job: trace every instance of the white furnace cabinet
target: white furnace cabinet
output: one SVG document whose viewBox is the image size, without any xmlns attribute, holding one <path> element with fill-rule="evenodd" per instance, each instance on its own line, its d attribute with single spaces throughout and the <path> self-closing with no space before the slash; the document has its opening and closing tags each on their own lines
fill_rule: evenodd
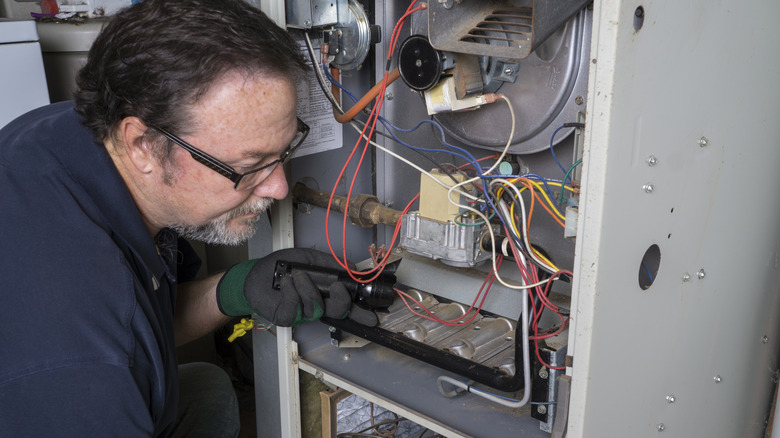
<svg viewBox="0 0 780 438">
<path fill-rule="evenodd" d="M 780 1 L 594 1 L 594 14 L 579 236 L 576 249 L 572 328 L 569 339 L 572 386 L 568 419 L 568 437 L 761 437 L 765 430 L 777 381 L 780 299 L 780 194 L 776 193 L 780 155 L 780 62 L 778 55 Z M 637 281 L 644 255 L 659 267 L 652 286 L 643 291 Z"/>
<path fill-rule="evenodd" d="M 766 432 L 778 378 L 780 291 L 780 176 L 780 1 L 694 0 L 678 1 L 599 0 L 593 1 L 578 228 L 574 256 L 566 376 L 571 379 L 570 394 L 559 394 L 556 425 L 568 437 L 762 437 Z M 446 436 L 549 436 L 525 411 L 507 415 L 497 421 L 464 408 L 434 394 L 425 404 L 453 414 L 452 422 L 412 407 L 419 397 L 407 396 L 436 383 L 409 384 L 410 379 L 425 377 L 425 368 L 414 369 L 416 362 L 390 354 L 364 355 L 358 351 L 332 354 L 334 367 L 299 340 L 307 335 L 280 328 L 276 337 L 258 333 L 254 336 L 259 428 L 263 436 L 300 436 L 298 371 L 308 372 L 410 418 Z M 299 233 L 290 204 L 282 204 L 273 219 L 274 248 L 292 246 L 292 231 Z M 375 2 L 376 21 L 406 8 L 408 2 Z M 390 385 L 379 383 L 372 375 L 395 372 L 406 366 L 414 368 Z M 265 253 L 267 244 L 255 239 L 249 255 Z M 456 422 L 487 424 L 467 433 Z M 501 421 L 520 426 L 507 428 Z"/>
</svg>

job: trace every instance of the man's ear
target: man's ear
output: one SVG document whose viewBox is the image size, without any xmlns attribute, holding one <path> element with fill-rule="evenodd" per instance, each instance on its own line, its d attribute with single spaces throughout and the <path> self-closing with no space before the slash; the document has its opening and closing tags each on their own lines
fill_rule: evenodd
<svg viewBox="0 0 780 438">
<path fill-rule="evenodd" d="M 151 173 L 158 164 L 158 160 L 151 149 L 147 141 L 144 140 L 143 136 L 149 127 L 137 117 L 126 117 L 120 123 L 118 132 L 121 142 L 119 146 L 124 148 L 125 153 L 138 171 L 144 174 Z"/>
</svg>

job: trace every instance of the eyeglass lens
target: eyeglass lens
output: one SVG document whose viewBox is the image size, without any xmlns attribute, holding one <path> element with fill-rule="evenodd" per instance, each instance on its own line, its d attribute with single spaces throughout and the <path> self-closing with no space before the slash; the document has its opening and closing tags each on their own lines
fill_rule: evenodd
<svg viewBox="0 0 780 438">
<path fill-rule="evenodd" d="M 258 171 L 246 175 L 241 178 L 235 188 L 235 190 L 240 191 L 247 190 L 255 187 L 261 183 L 270 176 L 276 168 L 281 162 L 285 162 L 291 158 L 295 151 L 294 150 L 301 142 L 306 133 L 299 131 L 291 142 L 289 148 L 283 153 L 281 157 L 274 162 L 269 166 Z"/>
</svg>

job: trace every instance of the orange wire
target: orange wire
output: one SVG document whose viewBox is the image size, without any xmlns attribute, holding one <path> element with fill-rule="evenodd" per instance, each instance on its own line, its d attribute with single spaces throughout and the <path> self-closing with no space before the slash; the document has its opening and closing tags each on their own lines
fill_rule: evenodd
<svg viewBox="0 0 780 438">
<path fill-rule="evenodd" d="M 368 273 L 378 271 L 375 276 L 367 280 L 360 279 L 355 276 L 363 273 L 355 273 L 350 269 L 346 256 L 346 228 L 347 214 L 344 215 L 342 227 L 342 244 L 343 262 L 334 252 L 330 239 L 328 223 L 329 223 L 330 210 L 337 187 L 347 168 L 364 137 L 367 138 L 363 151 L 357 165 L 353 179 L 346 197 L 346 203 L 349 203 L 357 176 L 369 145 L 369 139 L 373 134 L 384 98 L 389 76 L 389 63 L 403 23 L 409 15 L 417 11 L 428 8 L 426 3 L 417 8 L 412 9 L 417 0 L 414 0 L 409 6 L 406 12 L 396 23 L 390 43 L 388 55 L 388 67 L 385 71 L 379 90 L 377 101 L 361 134 L 337 179 L 330 197 L 326 214 L 325 233 L 329 250 L 341 267 L 345 269 L 353 280 L 363 283 L 372 281 L 380 275 L 387 262 L 386 257 L 381 266 L 376 266 Z M 393 240 L 397 237 L 400 230 L 400 220 L 394 233 Z M 404 212 L 408 211 L 412 204 L 417 198 L 416 196 L 407 206 Z M 370 124 L 370 129 L 367 136 L 366 131 Z"/>
<path fill-rule="evenodd" d="M 535 191 L 533 185 L 524 178 L 521 178 L 520 181 L 532 193 L 534 198 L 538 198 L 541 205 L 553 218 L 561 227 L 565 227 L 565 224 L 560 220 Z M 529 212 L 528 219 L 528 228 L 530 228 L 530 221 L 531 215 Z M 533 210 L 533 203 L 531 208 Z"/>
<path fill-rule="evenodd" d="M 393 82 L 401 76 L 398 67 L 389 73 L 386 84 L 380 83 L 377 84 L 372 88 L 351 108 L 342 115 L 337 115 L 334 113 L 335 120 L 343 124 L 350 121 L 367 106 L 370 102 L 374 100 L 377 96 L 385 87 Z M 333 87 L 336 87 L 334 83 Z"/>
</svg>

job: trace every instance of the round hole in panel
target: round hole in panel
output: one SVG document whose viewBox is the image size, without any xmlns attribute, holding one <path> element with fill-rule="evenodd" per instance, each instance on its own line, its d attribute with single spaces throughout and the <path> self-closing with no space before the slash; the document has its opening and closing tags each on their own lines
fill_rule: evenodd
<svg viewBox="0 0 780 438">
<path fill-rule="evenodd" d="M 646 290 L 651 287 L 657 277 L 660 265 L 661 254 L 658 245 L 654 244 L 648 248 L 643 257 L 639 267 L 638 276 L 638 282 L 641 289 Z"/>
</svg>

